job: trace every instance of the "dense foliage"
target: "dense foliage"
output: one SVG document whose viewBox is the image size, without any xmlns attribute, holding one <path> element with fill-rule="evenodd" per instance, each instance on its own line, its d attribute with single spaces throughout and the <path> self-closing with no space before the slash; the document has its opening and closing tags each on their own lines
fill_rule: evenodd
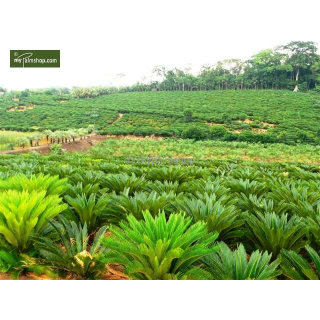
<svg viewBox="0 0 320 320">
<path fill-rule="evenodd" d="M 105 134 L 132 134 L 140 136 L 152 135 L 182 137 L 197 140 L 215 140 L 271 143 L 280 142 L 288 144 L 306 143 L 311 144 L 319 144 L 319 121 L 320 99 L 318 94 L 271 90 L 259 91 L 237 91 L 225 90 L 223 91 L 177 92 L 137 92 L 120 94 L 104 95 L 89 99 L 75 98 L 69 95 L 60 95 L 32 94 L 17 101 L 13 101 L 7 97 L 0 98 L 0 128 L 7 130 L 28 131 L 41 131 L 44 135 L 46 130 L 54 130 L 53 138 L 61 142 L 54 134 L 58 135 L 58 131 L 62 131 L 70 140 L 79 129 L 93 127 L 99 132 Z M 20 106 L 34 106 L 20 111 L 15 109 Z"/>
<path fill-rule="evenodd" d="M 319 275 L 320 231 L 320 167 L 315 165 L 276 163 L 251 163 L 227 161 L 197 161 L 192 165 L 153 166 L 145 164 L 127 164 L 121 158 L 110 160 L 68 154 L 45 156 L 36 155 L 14 156 L 1 156 L 0 161 L 0 271 L 8 273 L 15 277 L 30 273 L 45 274 L 51 277 L 88 279 L 105 278 L 109 267 L 114 265 L 131 279 L 317 279 Z"/>
</svg>

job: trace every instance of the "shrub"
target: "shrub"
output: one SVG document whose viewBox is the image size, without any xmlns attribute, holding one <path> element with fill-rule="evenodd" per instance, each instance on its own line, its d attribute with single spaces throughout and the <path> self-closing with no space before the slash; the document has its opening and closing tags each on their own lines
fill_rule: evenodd
<svg viewBox="0 0 320 320">
<path fill-rule="evenodd" d="M 195 126 L 184 130 L 182 133 L 182 138 L 187 139 L 192 139 L 196 141 L 201 140 L 205 140 L 207 137 L 207 133 L 203 128 L 196 126 Z"/>
</svg>

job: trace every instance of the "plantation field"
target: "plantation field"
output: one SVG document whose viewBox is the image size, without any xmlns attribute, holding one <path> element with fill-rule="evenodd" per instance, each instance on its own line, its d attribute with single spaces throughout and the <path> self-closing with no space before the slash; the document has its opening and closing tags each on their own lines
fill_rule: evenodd
<svg viewBox="0 0 320 320">
<path fill-rule="evenodd" d="M 140 139 L 132 137 L 122 137 L 118 139 L 109 138 L 89 150 L 88 154 L 94 157 L 103 158 L 111 158 L 115 157 L 130 158 L 146 158 L 150 157 L 155 158 L 193 158 L 197 160 L 228 160 L 245 160 L 265 162 L 297 162 L 313 164 L 320 164 L 320 146 L 303 145 L 291 146 L 280 144 L 268 144 L 264 145 L 258 144 L 252 144 L 245 142 L 202 141 L 196 141 L 185 139 L 177 139 L 169 138 L 157 140 L 152 138 L 146 138 Z"/>
<path fill-rule="evenodd" d="M 157 166 L 129 164 L 120 157 L 108 161 L 102 156 L 76 155 L 69 154 L 61 156 L 22 155 L 18 156 L 1 155 L 0 160 L 0 265 L 1 277 L 27 278 L 92 279 L 319 279 L 320 274 L 320 193 L 320 167 L 316 165 L 276 163 L 250 163 L 238 161 L 197 161 L 191 165 L 177 165 Z"/>
<path fill-rule="evenodd" d="M 100 133 L 113 134 L 155 135 L 180 137 L 189 128 L 196 127 L 204 132 L 202 139 L 272 143 L 277 142 L 292 144 L 300 143 L 319 144 L 320 99 L 318 94 L 310 93 L 302 93 L 286 91 L 266 90 L 249 90 L 245 91 L 225 90 L 226 91 L 160 92 L 136 92 L 112 94 L 86 99 L 75 98 L 70 95 L 60 95 L 32 94 L 17 101 L 10 100 L 5 98 L 0 99 L 0 128 L 8 130 L 28 131 L 33 130 L 68 130 L 72 128 L 83 128 L 93 124 Z M 186 116 L 186 111 L 191 111 L 191 116 Z M 124 116 L 118 121 L 119 114 Z"/>
</svg>

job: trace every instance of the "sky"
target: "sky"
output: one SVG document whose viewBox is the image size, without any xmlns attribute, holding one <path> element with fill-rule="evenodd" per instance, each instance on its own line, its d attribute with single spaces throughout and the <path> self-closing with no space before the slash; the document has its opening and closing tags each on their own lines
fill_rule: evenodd
<svg viewBox="0 0 320 320">
<path fill-rule="evenodd" d="M 56 0 L 52 1 L 40 0 L 2 0 L 0 4 L 0 86 L 13 90 L 56 87 L 130 85 L 146 77 L 148 82 L 152 70 L 157 64 L 170 68 L 177 67 L 182 68 L 191 67 L 195 74 L 203 64 L 213 64 L 220 60 L 231 58 L 248 59 L 261 50 L 285 44 L 291 41 L 315 41 L 320 45 L 320 32 L 319 22 L 320 0 L 295 1 L 273 0 L 264 1 L 256 0 L 193 1 L 185 0 L 158 1 L 150 0 L 89 0 Z M 61 68 L 9 68 L 9 50 L 47 50 L 61 50 Z M 119 78 L 119 74 L 126 75 Z"/>
</svg>

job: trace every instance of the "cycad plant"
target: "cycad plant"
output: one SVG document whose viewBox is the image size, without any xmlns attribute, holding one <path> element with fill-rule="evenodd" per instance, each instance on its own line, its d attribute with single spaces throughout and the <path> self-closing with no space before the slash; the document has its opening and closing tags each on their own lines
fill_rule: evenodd
<svg viewBox="0 0 320 320">
<path fill-rule="evenodd" d="M 81 182 L 76 185 L 71 185 L 69 189 L 68 189 L 66 193 L 73 198 L 76 198 L 79 194 L 84 195 L 89 198 L 91 194 L 96 194 L 100 192 L 101 194 L 101 189 L 99 185 L 100 184 L 93 184 L 95 185 L 89 184 L 85 185 L 84 187 Z"/>
<path fill-rule="evenodd" d="M 51 195 L 58 195 L 64 193 L 68 188 L 67 183 L 67 179 L 61 179 L 57 176 L 52 177 L 52 176 L 40 174 L 41 175 L 32 175 L 29 177 L 25 175 L 19 175 L 13 176 L 5 180 L 0 180 L 0 192 L 6 190 L 29 191 L 29 192 L 36 191 L 46 191 L 46 196 Z"/>
<path fill-rule="evenodd" d="M 254 180 L 250 181 L 249 179 L 242 180 L 244 179 L 231 179 L 226 182 L 226 186 L 230 188 L 232 192 L 234 192 L 240 194 L 244 194 L 248 196 L 250 195 L 248 194 L 254 194 L 258 196 L 260 196 L 264 194 L 268 191 L 269 187 L 265 184 Z"/>
<path fill-rule="evenodd" d="M 116 175 L 111 175 L 105 178 L 104 183 L 103 181 L 103 186 L 108 188 L 110 192 L 115 192 L 116 194 L 120 194 L 122 192 L 126 189 L 128 189 L 128 194 L 131 195 L 135 192 L 140 191 L 144 189 L 146 184 L 146 181 L 144 177 L 136 177 L 134 173 L 130 176 L 126 174 L 114 174 Z"/>
<path fill-rule="evenodd" d="M 315 190 L 314 185 L 308 184 L 304 182 L 296 182 L 296 181 L 284 183 L 281 180 L 274 184 L 270 196 L 276 203 L 282 205 L 286 208 L 288 213 L 295 214 L 301 217 L 307 217 L 313 214 L 316 210 L 317 205 L 320 204 L 320 195 L 318 190 L 319 189 Z"/>
<path fill-rule="evenodd" d="M 150 182 L 148 183 L 146 188 L 148 192 L 156 191 L 155 192 L 160 195 L 164 193 L 168 194 L 170 193 L 179 194 L 184 192 L 181 190 L 182 184 L 180 184 L 176 181 L 174 182 L 170 182 L 166 181 L 162 182 L 158 181 L 153 181 L 155 182 Z"/>
<path fill-rule="evenodd" d="M 99 229 L 96 234 L 92 244 L 89 246 L 89 239 L 88 230 L 85 223 L 84 226 L 78 225 L 73 221 L 68 221 L 64 216 L 59 216 L 57 221 L 51 220 L 50 223 L 59 235 L 62 246 L 58 243 L 53 242 L 51 239 L 41 236 L 33 236 L 33 239 L 36 245 L 36 248 L 44 259 L 43 264 L 61 272 L 71 272 L 75 277 L 83 279 L 94 278 L 98 278 L 104 273 L 105 267 L 104 263 L 100 262 L 100 256 L 103 249 L 101 245 L 100 241 L 104 236 L 106 230 L 105 226 Z"/>
<path fill-rule="evenodd" d="M 73 185 L 77 185 L 78 183 L 82 183 L 83 186 L 85 186 L 89 184 L 93 185 L 98 184 L 100 185 L 102 182 L 104 178 L 104 173 L 90 170 L 91 171 L 87 171 L 81 170 L 80 171 L 73 174 L 74 175 L 69 176 L 69 182 Z"/>
<path fill-rule="evenodd" d="M 67 205 L 65 204 L 61 204 L 61 200 L 57 195 L 47 196 L 45 191 L 31 191 L 33 192 L 24 191 L 20 192 L 15 190 L 11 190 L 0 193 L 0 234 L 3 234 L 7 242 L 11 244 L 13 247 L 22 251 L 28 247 L 29 243 L 29 238 L 32 232 L 38 233 L 42 231 L 47 224 L 49 219 L 53 218 L 66 209 Z"/>
<path fill-rule="evenodd" d="M 246 230 L 246 235 L 255 248 L 272 253 L 273 258 L 275 259 L 282 249 L 298 251 L 308 243 L 307 237 L 308 229 L 302 219 L 296 216 L 292 216 L 288 221 L 288 214 L 277 215 L 274 213 L 267 213 L 264 215 L 257 213 L 256 215 L 250 214 L 245 214 Z"/>
<path fill-rule="evenodd" d="M 180 183 L 191 180 L 192 178 L 189 174 L 187 170 L 185 168 L 178 166 L 171 167 L 157 168 L 155 168 L 151 169 L 147 174 L 147 176 L 148 180 L 165 182 L 163 181 L 167 181 L 174 182 L 176 181 Z"/>
<path fill-rule="evenodd" d="M 110 251 L 106 252 L 102 261 L 106 263 L 118 263 L 124 266 L 126 272 L 130 278 L 137 279 L 161 280 L 172 279 L 184 279 L 202 277 L 202 273 L 200 269 L 195 267 L 199 264 L 201 258 L 217 251 L 219 247 L 213 243 L 219 234 L 208 232 L 205 223 L 201 222 L 191 225 L 191 219 L 186 217 L 182 214 L 171 214 L 167 221 L 164 212 L 154 217 L 147 211 L 142 214 L 144 219 L 139 221 L 132 214 L 128 218 L 128 222 L 121 221 L 120 227 L 115 226 L 111 226 L 110 230 L 113 236 L 103 239 L 103 243 Z"/>
<path fill-rule="evenodd" d="M 267 251 L 263 253 L 257 250 L 252 253 L 249 258 L 244 247 L 241 243 L 236 250 L 232 251 L 224 242 L 220 243 L 220 249 L 218 252 L 206 257 L 202 260 L 207 269 L 215 280 L 266 280 L 275 279 L 282 272 L 277 269 L 280 262 L 277 260 L 271 263 L 270 264 L 271 256 Z"/>
<path fill-rule="evenodd" d="M 212 232 L 215 231 L 219 233 L 219 240 L 225 240 L 230 237 L 242 235 L 241 231 L 239 230 L 243 222 L 240 211 L 236 208 L 234 199 L 232 199 L 224 195 L 217 199 L 215 194 L 207 195 L 209 194 L 205 194 L 199 199 L 187 199 L 189 198 L 178 199 L 172 205 L 177 213 L 181 211 L 187 213 L 192 218 L 193 222 L 203 221 L 206 223 L 208 230 Z"/>
<path fill-rule="evenodd" d="M 85 223 L 89 231 L 90 232 L 94 231 L 100 224 L 100 219 L 106 207 L 108 200 L 108 195 L 103 195 L 100 197 L 96 196 L 98 195 L 94 193 L 89 196 L 84 194 L 79 194 L 74 198 L 68 195 L 65 198 L 70 206 L 71 210 L 71 214 L 76 217 L 77 220 L 81 222 L 83 227 Z"/>
<path fill-rule="evenodd" d="M 283 250 L 281 252 L 282 262 L 282 266 L 284 275 L 291 279 L 296 280 L 320 280 L 320 257 L 318 253 L 307 244 L 306 249 L 314 265 L 314 269 L 311 265 L 307 260 L 300 255 L 293 251 Z"/>
<path fill-rule="evenodd" d="M 165 210 L 175 197 L 173 193 L 164 194 L 160 195 L 155 192 L 154 191 L 150 193 L 142 192 L 135 193 L 133 197 L 128 195 L 128 190 L 126 190 L 120 195 L 115 195 L 110 198 L 110 202 L 108 204 L 107 212 L 106 216 L 108 220 L 113 222 L 115 224 L 119 221 L 126 218 L 128 214 L 132 214 L 134 216 L 138 219 L 143 219 L 143 211 L 148 210 L 153 216 L 157 215 L 160 211 Z"/>
</svg>

